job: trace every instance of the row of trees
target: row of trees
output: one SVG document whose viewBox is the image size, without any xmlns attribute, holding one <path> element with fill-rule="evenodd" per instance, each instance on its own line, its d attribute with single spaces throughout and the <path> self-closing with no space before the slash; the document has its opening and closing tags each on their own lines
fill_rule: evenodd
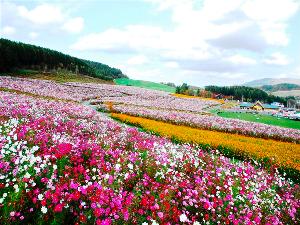
<svg viewBox="0 0 300 225">
<path fill-rule="evenodd" d="M 209 98 L 225 98 L 243 101 L 253 102 L 258 100 L 266 103 L 279 102 L 287 106 L 287 101 L 290 99 L 294 99 L 294 97 L 289 97 L 285 98 L 272 95 L 270 95 L 264 91 L 259 89 L 250 87 L 242 86 L 222 86 L 224 87 L 216 86 L 206 86 L 205 89 L 195 88 L 190 86 L 185 83 L 181 85 L 176 87 L 176 93 L 183 94 L 193 96 L 197 96 Z"/>
<path fill-rule="evenodd" d="M 278 102 L 282 103 L 286 105 L 288 99 L 292 98 L 294 97 L 285 98 L 277 96 L 271 95 L 262 90 L 255 88 L 243 86 L 225 86 L 221 87 L 217 86 L 206 86 L 204 90 L 209 91 L 213 93 L 221 94 L 225 96 L 232 96 L 233 99 L 246 101 L 253 102 L 258 100 L 267 103 Z"/>
<path fill-rule="evenodd" d="M 24 43 L 11 41 L 10 40 L 1 38 L 0 41 L 0 50 L 1 54 L 0 67 L 0 72 L 12 72 L 18 69 L 31 69 L 33 68 L 39 70 L 47 71 L 59 69 L 65 69 L 73 72 L 109 80 L 122 77 L 126 77 L 119 69 L 113 68 L 103 64 L 95 62 L 83 60 L 75 57 L 70 56 L 54 50 Z"/>
</svg>

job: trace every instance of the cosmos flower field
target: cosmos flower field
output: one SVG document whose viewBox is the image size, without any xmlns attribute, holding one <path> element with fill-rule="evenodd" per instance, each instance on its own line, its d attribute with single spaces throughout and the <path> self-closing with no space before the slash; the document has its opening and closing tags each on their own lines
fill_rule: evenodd
<svg viewBox="0 0 300 225">
<path fill-rule="evenodd" d="M 230 119 L 214 116 L 203 115 L 190 113 L 186 112 L 182 112 L 141 107 L 136 106 L 132 105 L 119 104 L 113 106 L 113 111 L 126 114 L 135 116 L 139 116 L 162 121 L 183 125 L 211 130 L 223 131 L 233 133 L 237 133 L 249 136 L 260 137 L 279 140 L 295 142 L 300 143 L 300 130 L 279 127 L 277 126 L 272 126 L 259 123 L 250 122 L 236 119 Z"/>
<path fill-rule="evenodd" d="M 189 144 L 175 144 L 168 139 L 150 134 L 114 121 L 106 115 L 96 111 L 92 107 L 80 103 L 86 96 L 100 99 L 107 94 L 115 98 L 123 97 L 128 99 L 128 92 L 138 96 L 139 89 L 129 90 L 124 94 L 124 90 L 108 86 L 106 92 L 95 91 L 85 96 L 83 91 L 90 89 L 78 84 L 68 92 L 60 85 L 43 83 L 37 91 L 25 86 L 27 81 L 13 83 L 7 77 L 6 84 L 2 83 L 0 87 L 12 89 L 43 96 L 50 96 L 58 100 L 53 100 L 0 90 L 0 218 L 1 224 L 163 224 L 296 224 L 300 222 L 300 186 L 279 174 L 275 165 L 267 170 L 258 164 L 226 158 L 217 150 L 206 151 L 195 145 Z M 156 96 L 161 94 L 157 92 L 148 94 L 147 105 Z M 190 102 L 181 104 L 181 109 Z M 58 97 L 72 102 L 61 101 Z M 73 93 L 80 89 L 74 98 Z M 205 101 L 197 104 L 205 105 Z M 58 91 L 53 93 L 53 88 Z"/>
</svg>

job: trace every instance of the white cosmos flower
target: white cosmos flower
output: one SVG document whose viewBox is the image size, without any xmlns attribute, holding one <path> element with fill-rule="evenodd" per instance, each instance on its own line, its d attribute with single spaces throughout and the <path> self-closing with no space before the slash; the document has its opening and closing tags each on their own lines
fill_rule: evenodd
<svg viewBox="0 0 300 225">
<path fill-rule="evenodd" d="M 42 206 L 41 211 L 43 214 L 46 214 L 48 210 L 47 209 L 45 206 Z"/>
<path fill-rule="evenodd" d="M 38 198 L 40 201 L 43 200 L 43 196 L 44 195 L 40 194 L 39 193 Z"/>
<path fill-rule="evenodd" d="M 187 222 L 188 220 L 187 216 L 185 214 L 181 214 L 180 217 L 180 221 L 183 222 Z"/>
<path fill-rule="evenodd" d="M 152 220 L 152 225 L 160 225 L 154 220 Z"/>
<path fill-rule="evenodd" d="M 116 164 L 115 167 L 116 170 L 119 170 L 121 166 L 120 164 Z"/>
<path fill-rule="evenodd" d="M 133 165 L 130 163 L 129 165 L 128 163 L 128 168 L 132 170 L 133 169 Z"/>
</svg>

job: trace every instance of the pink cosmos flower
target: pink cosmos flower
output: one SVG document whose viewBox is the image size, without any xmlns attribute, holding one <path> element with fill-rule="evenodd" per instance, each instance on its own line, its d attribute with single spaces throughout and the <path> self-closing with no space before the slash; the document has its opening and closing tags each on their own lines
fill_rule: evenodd
<svg viewBox="0 0 300 225">
<path fill-rule="evenodd" d="M 159 212 L 157 213 L 159 218 L 162 219 L 163 217 L 163 212 Z"/>
</svg>

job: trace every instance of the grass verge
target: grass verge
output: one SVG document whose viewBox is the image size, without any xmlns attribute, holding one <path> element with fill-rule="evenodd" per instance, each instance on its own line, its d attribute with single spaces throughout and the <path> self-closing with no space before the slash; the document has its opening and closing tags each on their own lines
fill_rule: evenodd
<svg viewBox="0 0 300 225">
<path fill-rule="evenodd" d="M 13 73 L 3 74 L 1 75 L 8 75 L 16 77 L 27 78 L 35 79 L 48 80 L 54 81 L 59 83 L 74 82 L 85 83 L 114 84 L 112 81 L 108 81 L 97 78 L 92 77 L 80 74 L 76 74 L 65 70 L 61 70 L 54 72 L 45 73 L 37 71 L 31 70 L 18 70 Z"/>
<path fill-rule="evenodd" d="M 218 112 L 217 115 L 226 118 L 231 118 L 243 120 L 248 121 L 261 123 L 265 124 L 278 126 L 287 128 L 300 129 L 300 121 L 295 121 L 285 118 L 278 118 L 270 115 L 266 115 L 247 113 L 246 113 L 226 112 Z"/>
</svg>

